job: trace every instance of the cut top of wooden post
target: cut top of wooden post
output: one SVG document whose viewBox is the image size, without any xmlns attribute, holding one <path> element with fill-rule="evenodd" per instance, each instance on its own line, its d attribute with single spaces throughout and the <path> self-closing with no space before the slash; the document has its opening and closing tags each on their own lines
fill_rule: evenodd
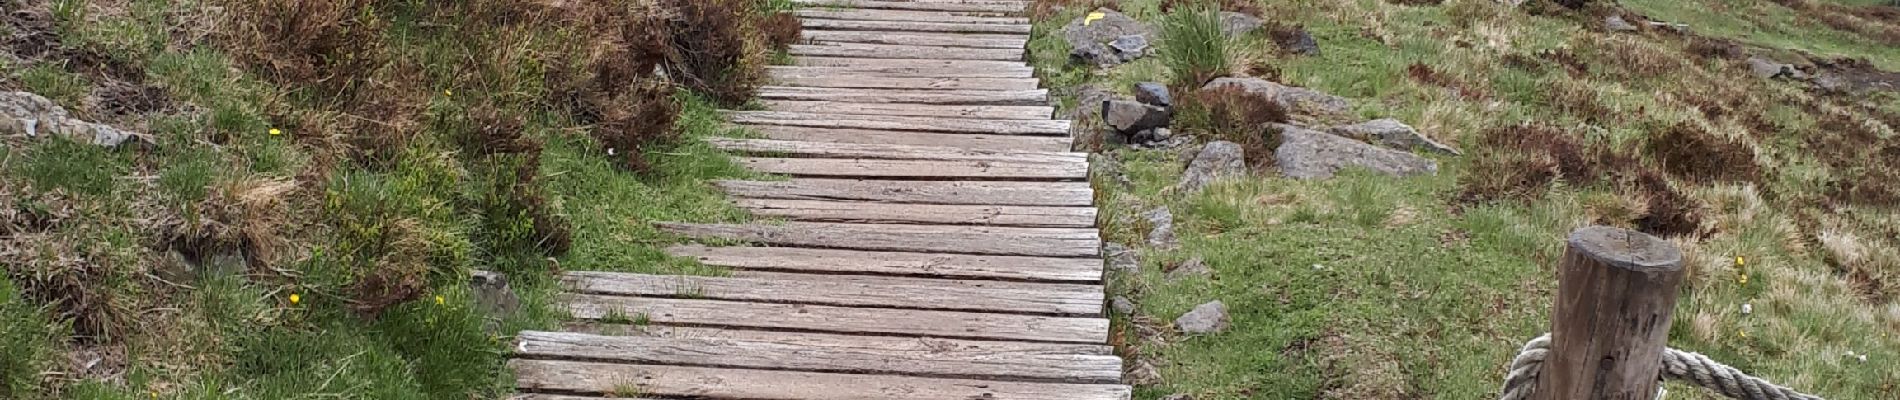
<svg viewBox="0 0 1900 400">
<path fill-rule="evenodd" d="M 1681 269 L 1682 253 L 1676 245 L 1663 239 L 1647 234 L 1627 229 L 1604 226 L 1590 226 L 1573 231 L 1568 240 L 1569 246 L 1580 254 L 1611 266 L 1638 272 L 1658 272 L 1675 271 Z"/>
</svg>

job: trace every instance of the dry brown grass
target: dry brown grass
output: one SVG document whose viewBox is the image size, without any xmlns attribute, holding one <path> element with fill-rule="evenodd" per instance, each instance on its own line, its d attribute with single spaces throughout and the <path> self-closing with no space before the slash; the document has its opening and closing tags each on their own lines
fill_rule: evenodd
<svg viewBox="0 0 1900 400">
<path fill-rule="evenodd" d="M 1645 149 L 1648 155 L 1659 161 L 1663 169 L 1679 177 L 1698 183 L 1723 182 L 1756 182 L 1760 180 L 1761 172 L 1750 147 L 1733 139 L 1720 137 L 1695 124 L 1683 122 L 1671 126 L 1648 140 Z"/>
<path fill-rule="evenodd" d="M 730 106 L 741 104 L 751 99 L 757 87 L 764 82 L 765 53 L 751 36 L 752 20 L 756 14 L 749 0 L 662 0 L 661 4 L 668 12 L 658 14 L 664 17 L 654 25 L 667 34 L 669 44 L 665 67 L 670 79 L 707 95 L 720 104 Z"/>
<path fill-rule="evenodd" d="M 1620 215 L 1628 219 L 1599 221 L 1608 224 L 1631 227 L 1650 233 L 1668 236 L 1698 236 L 1708 233 L 1704 223 L 1706 205 L 1674 186 L 1664 173 L 1645 163 L 1630 152 L 1578 140 L 1576 134 L 1552 127 L 1534 124 L 1522 124 L 1486 130 L 1480 134 L 1479 150 L 1473 153 L 1473 162 L 1460 177 L 1461 192 L 1458 196 L 1460 203 L 1469 204 L 1503 201 L 1531 201 L 1542 197 L 1551 183 L 1560 182 L 1575 186 L 1608 185 L 1641 206 L 1624 206 L 1625 213 L 1604 212 L 1599 217 Z"/>
<path fill-rule="evenodd" d="M 1460 78 L 1439 72 L 1427 65 L 1416 62 L 1407 67 L 1407 74 L 1411 79 L 1424 84 L 1436 86 L 1448 89 L 1458 96 L 1469 100 L 1480 101 L 1487 100 L 1492 96 L 1490 92 L 1475 84 Z"/>
<path fill-rule="evenodd" d="M 1205 125 L 1213 137 L 1234 142 L 1240 145 L 1248 156 L 1249 162 L 1257 168 L 1273 164 L 1273 152 L 1280 142 L 1279 131 L 1270 124 L 1289 122 L 1288 111 L 1276 101 L 1231 86 L 1209 90 L 1194 90 L 1188 98 L 1188 102 L 1181 107 L 1189 113 L 1204 114 L 1207 121 Z"/>
</svg>

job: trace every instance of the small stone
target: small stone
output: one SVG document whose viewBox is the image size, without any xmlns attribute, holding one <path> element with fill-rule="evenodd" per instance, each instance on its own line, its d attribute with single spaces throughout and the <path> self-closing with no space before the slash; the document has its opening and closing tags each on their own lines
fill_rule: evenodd
<svg viewBox="0 0 1900 400">
<path fill-rule="evenodd" d="M 1167 206 L 1161 206 L 1142 213 L 1141 217 L 1148 221 L 1152 227 L 1147 237 L 1148 245 L 1154 248 L 1163 249 L 1170 249 L 1178 246 L 1178 241 L 1174 234 L 1173 227 L 1173 218 L 1171 212 Z"/>
<path fill-rule="evenodd" d="M 1205 263 L 1202 258 L 1196 257 L 1183 263 L 1167 273 L 1167 277 L 1169 281 L 1178 281 L 1184 279 L 1195 277 L 1208 277 L 1212 276 L 1213 272 Z"/>
<path fill-rule="evenodd" d="M 48 134 L 65 136 L 75 141 L 86 142 L 105 147 L 114 147 L 134 139 L 144 139 L 143 135 L 119 129 L 109 125 L 90 122 L 71 117 L 66 109 L 46 98 L 29 92 L 0 92 L 0 134 L 16 134 L 32 137 Z"/>
<path fill-rule="evenodd" d="M 1303 55 L 1320 55 L 1321 51 L 1314 37 L 1302 27 L 1295 26 L 1275 31 L 1273 39 L 1278 46 L 1289 53 Z"/>
<path fill-rule="evenodd" d="M 1108 47 L 1114 50 L 1117 57 L 1119 57 L 1119 63 L 1125 63 L 1137 59 L 1146 55 L 1149 47 L 1149 43 L 1146 37 L 1142 35 L 1123 35 L 1108 43 Z"/>
<path fill-rule="evenodd" d="M 1165 85 L 1154 82 L 1141 82 L 1134 86 L 1136 100 L 1141 103 L 1163 107 L 1171 107 L 1172 103 L 1169 89 Z"/>
<path fill-rule="evenodd" d="M 1141 263 L 1139 257 L 1139 253 L 1120 243 L 1112 242 L 1104 242 L 1102 252 L 1107 261 L 1107 270 L 1128 274 L 1136 274 L 1140 273 Z"/>
<path fill-rule="evenodd" d="M 1749 57 L 1746 61 L 1752 73 L 1759 78 L 1766 79 L 1771 79 L 1783 76 L 1793 66 L 1786 64 L 1780 63 L 1760 57 Z"/>
<path fill-rule="evenodd" d="M 1135 366 L 1126 373 L 1123 378 L 1125 383 L 1135 385 L 1153 385 L 1159 383 L 1161 378 L 1158 368 L 1151 363 L 1144 360 L 1136 362 Z"/>
<path fill-rule="evenodd" d="M 1070 54 L 1071 61 L 1074 63 L 1104 67 L 1115 65 L 1122 62 L 1118 54 L 1112 49 L 1106 45 L 1099 43 L 1093 43 L 1080 46 L 1074 47 Z"/>
<path fill-rule="evenodd" d="M 1816 87 L 1824 91 L 1838 93 L 1848 91 L 1851 87 L 1851 83 L 1845 79 L 1841 78 L 1840 75 L 1831 73 L 1818 73 L 1810 80 Z"/>
<path fill-rule="evenodd" d="M 1185 194 L 1197 193 L 1213 182 L 1224 178 L 1244 175 L 1246 171 L 1244 160 L 1244 151 L 1240 145 L 1226 141 L 1214 141 L 1203 146 L 1188 165 L 1181 179 L 1174 188 L 1178 191 Z"/>
<path fill-rule="evenodd" d="M 1637 31 L 1639 28 L 1631 24 L 1619 15 L 1612 15 L 1605 18 L 1605 28 L 1611 31 L 1626 32 Z"/>
<path fill-rule="evenodd" d="M 1741 311 L 1743 315 L 1748 315 L 1752 313 L 1752 305 L 1747 303 L 1741 304 Z"/>
<path fill-rule="evenodd" d="M 1154 128 L 1165 127 L 1171 122 L 1171 112 L 1166 108 L 1125 100 L 1109 100 L 1104 104 L 1103 117 L 1103 122 L 1109 127 L 1120 133 L 1127 135 L 1132 135 L 1141 131 Z"/>
<path fill-rule="evenodd" d="M 1226 306 L 1220 301 L 1216 300 L 1198 306 L 1175 320 L 1176 329 L 1189 334 L 1203 334 L 1221 332 L 1229 327 L 1229 318 Z"/>
<path fill-rule="evenodd" d="M 1131 143 L 1141 145 L 1149 145 L 1166 141 L 1172 137 L 1172 132 L 1167 128 L 1161 128 L 1157 127 L 1148 129 L 1138 132 L 1131 137 Z"/>
<path fill-rule="evenodd" d="M 472 275 L 469 285 L 478 309 L 488 316 L 489 325 L 490 329 L 498 327 L 498 322 L 507 318 L 515 313 L 519 308 L 520 302 L 505 276 L 499 273 L 487 271 L 475 271 Z"/>
<path fill-rule="evenodd" d="M 1136 310 L 1136 306 L 1133 301 L 1124 296 L 1115 296 L 1110 303 L 1110 308 L 1115 312 L 1122 315 L 1132 315 Z"/>
<path fill-rule="evenodd" d="M 1314 115 L 1323 114 L 1339 114 L 1350 110 L 1350 103 L 1344 98 L 1305 88 L 1289 86 L 1257 78 L 1233 77 L 1223 77 L 1215 79 L 1204 85 L 1203 90 L 1210 90 L 1228 87 L 1238 88 L 1246 92 L 1274 100 L 1292 112 Z"/>
<path fill-rule="evenodd" d="M 1259 29 L 1263 25 L 1263 21 L 1257 17 L 1239 12 L 1223 11 L 1221 14 L 1221 24 L 1223 35 L 1230 37 L 1244 35 Z"/>
<path fill-rule="evenodd" d="M 1193 396 L 1186 394 L 1174 394 L 1162 398 L 1159 400 L 1194 400 Z"/>
<path fill-rule="evenodd" d="M 1285 124 L 1275 124 L 1281 131 L 1281 145 L 1275 152 L 1275 161 L 1284 176 L 1300 179 L 1329 178 L 1341 170 L 1351 167 L 1363 167 L 1374 171 L 1396 176 L 1422 175 L 1437 174 L 1437 162 L 1410 153 L 1389 149 L 1334 135 Z"/>
<path fill-rule="evenodd" d="M 1392 148 L 1408 151 L 1419 147 L 1439 154 L 1456 155 L 1462 154 L 1455 149 L 1426 137 L 1410 126 L 1394 119 L 1381 119 L 1355 124 L 1331 128 L 1331 132 L 1338 135 L 1382 145 Z"/>
</svg>

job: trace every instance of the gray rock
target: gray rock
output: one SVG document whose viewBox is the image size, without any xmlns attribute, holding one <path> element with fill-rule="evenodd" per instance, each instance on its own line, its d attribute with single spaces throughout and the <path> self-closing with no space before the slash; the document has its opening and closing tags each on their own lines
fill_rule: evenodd
<svg viewBox="0 0 1900 400">
<path fill-rule="evenodd" d="M 1104 44 L 1098 43 L 1092 43 L 1072 48 L 1070 55 L 1072 62 L 1080 64 L 1092 65 L 1100 67 L 1104 67 L 1116 65 L 1122 62 L 1121 57 L 1111 48 Z"/>
<path fill-rule="evenodd" d="M 1829 73 L 1817 73 L 1809 81 L 1819 89 L 1829 92 L 1846 92 L 1852 88 L 1852 84 L 1847 80 L 1837 74 Z"/>
<path fill-rule="evenodd" d="M 1203 334 L 1221 332 L 1229 327 L 1229 318 L 1227 309 L 1221 301 L 1216 300 L 1198 306 L 1175 320 L 1176 328 L 1184 333 L 1193 334 Z"/>
<path fill-rule="evenodd" d="M 1419 147 L 1439 154 L 1456 155 L 1462 154 L 1455 149 L 1426 137 L 1408 125 L 1394 119 L 1379 119 L 1356 124 L 1334 127 L 1330 131 L 1335 134 L 1355 139 L 1374 143 L 1397 149 L 1410 151 Z"/>
<path fill-rule="evenodd" d="M 1638 31 L 1640 29 L 1636 26 L 1631 24 L 1619 15 L 1612 15 L 1605 18 L 1604 22 L 1605 28 L 1611 31 L 1624 32 Z"/>
<path fill-rule="evenodd" d="M 1123 35 L 1109 42 L 1108 46 L 1115 51 L 1121 62 L 1128 62 L 1146 55 L 1150 45 L 1146 37 L 1141 35 Z"/>
<path fill-rule="evenodd" d="M 1107 270 L 1130 274 L 1140 273 L 1141 265 L 1138 252 L 1122 244 L 1114 242 L 1104 242 L 1102 252 L 1107 261 Z"/>
<path fill-rule="evenodd" d="M 1204 145 L 1189 163 L 1181 179 L 1174 188 L 1179 192 L 1186 194 L 1198 193 L 1211 183 L 1222 178 L 1245 175 L 1246 171 L 1244 160 L 1244 151 L 1239 144 L 1226 141 L 1215 141 Z"/>
<path fill-rule="evenodd" d="M 1136 310 L 1136 306 L 1131 300 L 1124 296 L 1116 296 L 1111 299 L 1110 308 L 1115 312 L 1122 315 L 1132 315 Z"/>
<path fill-rule="evenodd" d="M 520 308 L 519 299 L 512 290 L 506 276 L 499 273 L 487 271 L 474 271 L 469 284 L 478 310 L 482 311 L 487 317 L 489 329 L 497 328 L 499 321 L 504 320 L 513 315 Z"/>
<path fill-rule="evenodd" d="M 1788 71 L 1793 69 L 1792 65 L 1777 62 L 1756 56 L 1751 56 L 1746 61 L 1752 73 L 1759 78 L 1766 79 L 1771 79 L 1781 77 L 1788 74 Z"/>
<path fill-rule="evenodd" d="M 1231 37 L 1248 34 L 1257 30 L 1264 24 L 1260 18 L 1238 12 L 1224 11 L 1221 14 L 1221 24 L 1223 35 Z"/>
<path fill-rule="evenodd" d="M 1176 281 L 1196 277 L 1208 277 L 1213 275 L 1213 271 L 1206 265 L 1203 259 L 1199 257 L 1195 257 L 1183 263 L 1167 273 L 1167 279 L 1170 281 Z"/>
<path fill-rule="evenodd" d="M 1133 144 L 1133 147 L 1141 149 L 1160 150 L 1178 149 L 1191 143 L 1193 139 L 1187 135 L 1173 135 L 1169 129 L 1163 128 L 1159 128 L 1143 132 L 1143 138 L 1152 138 L 1152 140 L 1147 142 Z"/>
<path fill-rule="evenodd" d="M 1406 152 L 1389 149 L 1342 137 L 1286 124 L 1274 124 L 1281 129 L 1282 143 L 1275 153 L 1276 163 L 1283 175 L 1297 179 L 1329 178 L 1342 169 L 1354 166 L 1364 167 L 1379 172 L 1397 176 L 1437 174 L 1437 162 Z"/>
<path fill-rule="evenodd" d="M 1291 27 L 1284 31 L 1278 31 L 1273 35 L 1275 43 L 1281 48 L 1293 54 L 1308 55 L 1320 55 L 1321 51 L 1314 37 L 1302 27 Z"/>
<path fill-rule="evenodd" d="M 1186 394 L 1174 394 L 1162 398 L 1159 400 L 1194 400 L 1193 396 Z"/>
<path fill-rule="evenodd" d="M 1157 367 L 1148 361 L 1143 360 L 1136 362 L 1134 367 L 1127 372 L 1123 377 L 1124 383 L 1135 385 L 1152 385 L 1160 383 L 1161 376 Z"/>
<path fill-rule="evenodd" d="M 1083 85 L 1074 90 L 1077 101 L 1076 106 L 1072 113 L 1071 119 L 1080 119 L 1084 116 L 1090 116 L 1099 117 L 1103 107 L 1103 103 L 1114 98 L 1114 94 L 1091 85 Z"/>
<path fill-rule="evenodd" d="M 1063 27 L 1062 34 L 1072 49 L 1071 57 L 1077 60 L 1100 66 L 1110 66 L 1127 62 L 1146 55 L 1153 29 L 1147 25 L 1118 12 L 1105 8 L 1094 11 L 1104 14 L 1104 18 L 1088 21 L 1086 14 L 1072 21 Z"/>
<path fill-rule="evenodd" d="M 1089 155 L 1092 182 L 1112 182 L 1126 189 L 1131 189 L 1133 185 L 1131 181 L 1122 170 L 1120 161 L 1111 155 L 1102 153 L 1093 153 Z"/>
<path fill-rule="evenodd" d="M 1209 90 L 1230 87 L 1238 88 L 1246 92 L 1272 99 L 1293 112 L 1311 115 L 1344 113 L 1350 109 L 1350 103 L 1344 98 L 1305 88 L 1289 86 L 1257 78 L 1231 77 L 1216 78 L 1205 85 L 1202 90 Z"/>
<path fill-rule="evenodd" d="M 1141 82 L 1134 86 L 1136 100 L 1141 103 L 1163 107 L 1172 107 L 1172 102 L 1171 95 L 1169 90 L 1165 85 L 1154 82 Z"/>
<path fill-rule="evenodd" d="M 107 125 L 80 120 L 70 116 L 67 110 L 44 97 L 29 92 L 0 92 L 0 134 L 24 135 L 30 137 L 36 137 L 44 134 L 65 136 L 73 140 L 108 147 L 114 147 L 133 139 L 141 139 L 143 135 L 123 130 Z"/>
<path fill-rule="evenodd" d="M 1171 212 L 1167 206 L 1161 206 L 1142 213 L 1141 217 L 1148 221 L 1152 227 L 1147 238 L 1149 246 L 1160 249 L 1170 249 L 1178 246 L 1178 239 L 1174 236 L 1173 225 L 1173 218 Z"/>
<path fill-rule="evenodd" d="M 1166 108 L 1125 100 L 1109 100 L 1104 104 L 1103 117 L 1103 122 L 1111 128 L 1120 133 L 1130 135 L 1144 130 L 1169 126 L 1172 112 Z"/>
</svg>

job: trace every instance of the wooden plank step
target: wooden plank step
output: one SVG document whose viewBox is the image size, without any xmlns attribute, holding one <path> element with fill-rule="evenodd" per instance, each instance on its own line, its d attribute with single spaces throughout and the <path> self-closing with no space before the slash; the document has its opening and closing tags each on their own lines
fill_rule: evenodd
<svg viewBox="0 0 1900 400">
<path fill-rule="evenodd" d="M 521 331 L 516 341 L 515 357 L 575 359 L 643 364 L 683 365 L 791 371 L 888 374 L 975 379 L 1028 380 L 1082 383 L 1113 383 L 1119 380 L 1121 360 L 1114 355 L 1047 354 L 994 350 L 984 347 L 962 347 L 948 341 L 928 342 L 913 340 L 895 343 L 856 340 L 829 335 L 806 337 L 790 332 L 777 337 L 743 338 L 641 336 L 608 336 L 566 332 Z"/>
<path fill-rule="evenodd" d="M 729 277 L 676 276 L 584 271 L 569 271 L 560 277 L 567 291 L 590 294 L 659 297 L 681 297 L 754 302 L 962 311 L 1099 316 L 1104 300 L 1102 287 L 1098 285 L 865 276 L 796 274 L 767 272 L 742 272 Z"/>
<path fill-rule="evenodd" d="M 693 299 L 679 299 L 571 294 L 564 294 L 559 297 L 574 319 L 597 320 L 610 315 L 642 318 L 650 324 L 852 334 L 898 335 L 949 338 L 1095 344 L 1106 344 L 1109 320 L 1100 318 L 1040 316 L 1034 315 L 785 304 Z"/>
<path fill-rule="evenodd" d="M 566 393 L 608 393 L 628 388 L 644 395 L 719 400 L 915 400 L 972 399 L 995 400 L 1129 400 L 1133 393 L 1125 385 L 1013 382 L 939 378 L 695 367 L 638 365 L 572 361 L 516 359 L 509 362 L 517 387 L 525 390 Z"/>
<path fill-rule="evenodd" d="M 891 31 L 842 31 L 809 29 L 802 31 L 801 36 L 812 43 L 857 43 L 903 45 L 926 45 L 952 47 L 1014 49 L 1025 49 L 1029 39 L 1020 35 L 1004 34 L 993 35 L 977 34 L 949 34 Z"/>
<path fill-rule="evenodd" d="M 939 60 L 917 59 L 888 59 L 833 57 L 818 57 L 808 56 L 793 58 L 792 63 L 797 66 L 824 67 L 867 67 L 890 68 L 919 68 L 949 70 L 966 70 L 995 69 L 1013 71 L 1028 67 L 1026 63 L 1018 61 L 966 60 L 955 59 Z"/>
<path fill-rule="evenodd" d="M 983 78 L 1024 78 L 1033 77 L 1033 68 L 1020 66 L 1016 67 L 988 67 L 969 69 L 935 68 L 923 67 L 882 67 L 870 66 L 848 67 L 796 66 L 767 66 L 768 76 L 816 76 L 849 75 L 903 77 L 960 77 Z"/>
<path fill-rule="evenodd" d="M 788 46 L 788 54 L 795 56 L 810 56 L 897 59 L 953 59 L 976 60 L 1018 61 L 1023 60 L 1024 49 L 1007 49 L 872 44 L 850 43 L 827 43 L 825 44 L 793 44 Z"/>
<path fill-rule="evenodd" d="M 1089 169 L 1086 163 L 1063 164 L 975 161 L 890 160 L 858 159 L 767 158 L 740 157 L 736 160 L 754 171 L 800 177 L 915 179 L 1036 180 L 1085 180 Z"/>
<path fill-rule="evenodd" d="M 728 239 L 761 244 L 782 246 L 887 251 L 1058 257 L 1099 257 L 1100 239 L 1096 229 L 1070 228 L 1044 228 L 863 224 L 792 222 L 777 225 L 761 224 L 705 224 L 661 223 L 655 224 L 666 232 L 692 237 Z"/>
<path fill-rule="evenodd" d="M 693 245 L 668 247 L 667 253 L 674 256 L 694 258 L 703 264 L 741 269 L 828 273 L 873 274 L 958 278 L 980 278 L 1091 283 L 1101 281 L 1103 261 L 1084 258 L 1066 258 L 968 255 L 764 247 L 712 247 Z"/>
<path fill-rule="evenodd" d="M 1095 210 L 1091 207 L 1058 207 L 894 204 L 799 200 L 755 199 L 738 199 L 736 205 L 756 215 L 783 218 L 796 221 L 825 222 L 938 224 L 1042 227 L 1092 227 L 1095 223 Z"/>
<path fill-rule="evenodd" d="M 920 116 L 954 118 L 1022 120 L 1040 120 L 1052 118 L 1054 107 L 1044 106 L 995 106 L 973 105 L 928 105 L 834 102 L 812 101 L 786 101 L 764 100 L 759 102 L 766 110 L 790 112 L 810 112 L 840 114 L 900 116 Z"/>
<path fill-rule="evenodd" d="M 725 180 L 714 183 L 729 195 L 742 197 L 805 200 L 833 200 L 906 204 L 996 205 L 1037 206 L 1088 206 L 1093 204 L 1093 190 L 1087 182 L 999 182 L 977 181 L 910 181 L 831 179 L 793 179 L 784 181 L 757 181 Z"/>
<path fill-rule="evenodd" d="M 771 82 L 787 86 L 841 88 L 928 89 L 961 90 L 1030 90 L 1039 88 L 1039 80 L 1032 78 L 981 78 L 959 77 L 894 77 L 888 76 L 839 74 L 826 76 L 794 75 L 773 76 Z"/>
<path fill-rule="evenodd" d="M 806 344 L 823 347 L 843 346 L 897 349 L 924 348 L 982 350 L 995 352 L 1031 355 L 1115 355 L 1113 346 L 1101 344 L 1084 344 L 955 339 L 870 335 L 858 335 L 674 326 L 613 324 L 593 322 L 564 322 L 559 331 L 608 336 L 650 336 L 676 338 L 728 339 L 750 341 L 779 341 Z"/>
<path fill-rule="evenodd" d="M 870 103 L 906 103 L 929 104 L 985 105 L 1047 105 L 1047 89 L 1000 91 L 949 90 L 917 90 L 795 87 L 781 86 L 764 86 L 757 91 L 760 99 L 775 100 L 834 101 Z"/>
<path fill-rule="evenodd" d="M 934 11 L 854 9 L 802 8 L 795 11 L 797 17 L 808 19 L 860 20 L 865 21 L 903 21 L 957 23 L 990 24 L 1022 25 L 1031 24 L 1027 17 L 1002 17 L 988 16 L 981 13 Z"/>
<path fill-rule="evenodd" d="M 1072 139 L 1064 137 L 933 133 L 851 129 L 839 129 L 762 125 L 740 126 L 771 139 L 834 143 L 859 143 L 934 146 L 992 150 L 1069 151 L 1072 147 Z"/>
<path fill-rule="evenodd" d="M 1071 123 L 1067 120 L 996 120 L 952 118 L 815 113 L 772 111 L 729 111 L 724 113 L 731 123 L 743 125 L 773 125 L 855 129 L 986 134 L 1062 136 L 1069 136 Z"/>
<path fill-rule="evenodd" d="M 734 152 L 789 157 L 875 159 L 1012 162 L 1062 164 L 1088 162 L 1086 153 L 1013 151 L 1007 150 L 977 150 L 947 147 L 878 144 L 834 143 L 755 139 L 707 138 L 708 142 L 721 149 Z"/>
<path fill-rule="evenodd" d="M 892 31 L 956 33 L 1018 34 L 1027 36 L 1031 31 L 1031 26 L 1027 24 L 1004 24 L 892 21 L 833 20 L 825 19 L 806 19 L 802 21 L 804 28 L 824 30 Z"/>
<path fill-rule="evenodd" d="M 998 15 L 1019 12 L 1026 8 L 1024 3 L 999 2 L 979 3 L 931 2 L 864 0 L 791 0 L 795 3 L 808 5 L 818 8 L 846 8 L 933 11 L 986 13 Z"/>
</svg>

